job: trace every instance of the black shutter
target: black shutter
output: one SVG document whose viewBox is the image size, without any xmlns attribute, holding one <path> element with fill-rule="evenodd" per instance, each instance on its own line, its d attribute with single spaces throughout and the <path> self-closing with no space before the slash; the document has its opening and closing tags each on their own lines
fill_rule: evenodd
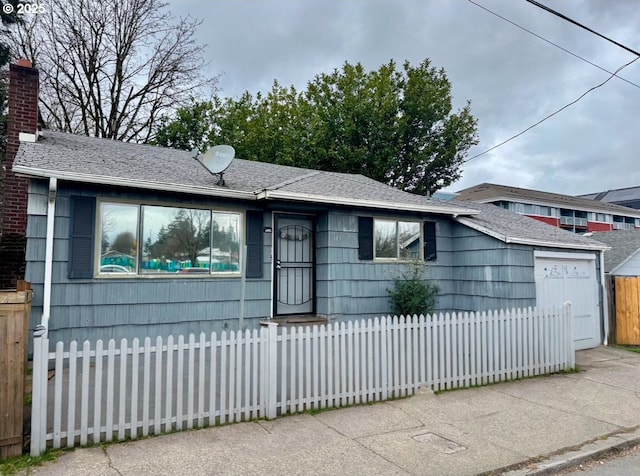
<svg viewBox="0 0 640 476">
<path fill-rule="evenodd" d="M 437 257 L 436 236 L 436 222 L 424 222 L 424 261 L 435 261 Z"/>
<path fill-rule="evenodd" d="M 71 212 L 69 240 L 69 251 L 68 276 L 70 279 L 77 278 L 92 278 L 93 274 L 95 223 L 95 215 L 96 203 L 95 198 L 75 196 L 71 198 Z"/>
<path fill-rule="evenodd" d="M 246 278 L 262 278 L 263 274 L 263 211 L 247 211 L 246 216 L 246 246 L 247 250 L 246 263 Z"/>
<path fill-rule="evenodd" d="M 358 256 L 360 260 L 373 260 L 373 250 L 374 242 L 373 238 L 374 226 L 372 217 L 358 217 L 358 241 L 359 251 Z"/>
</svg>

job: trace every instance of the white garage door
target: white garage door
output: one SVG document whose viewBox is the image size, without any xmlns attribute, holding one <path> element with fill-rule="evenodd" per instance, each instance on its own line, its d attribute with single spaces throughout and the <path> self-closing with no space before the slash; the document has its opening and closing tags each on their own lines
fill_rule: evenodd
<svg viewBox="0 0 640 476">
<path fill-rule="evenodd" d="M 591 348 L 598 346 L 601 342 L 599 297 L 595 262 L 596 258 L 595 254 L 573 253 L 535 252 L 535 274 L 537 306 L 544 308 L 561 306 L 567 301 L 572 302 L 573 322 L 573 330 L 576 350 Z"/>
</svg>

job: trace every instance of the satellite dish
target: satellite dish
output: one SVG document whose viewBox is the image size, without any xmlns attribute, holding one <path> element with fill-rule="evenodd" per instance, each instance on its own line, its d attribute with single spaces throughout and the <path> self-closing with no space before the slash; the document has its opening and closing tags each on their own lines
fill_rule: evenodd
<svg viewBox="0 0 640 476">
<path fill-rule="evenodd" d="M 230 165 L 235 155 L 235 151 L 234 148 L 228 145 L 217 145 L 208 150 L 203 155 L 198 155 L 197 159 L 213 174 L 219 176 L 218 185 L 224 185 L 223 173 Z"/>
</svg>

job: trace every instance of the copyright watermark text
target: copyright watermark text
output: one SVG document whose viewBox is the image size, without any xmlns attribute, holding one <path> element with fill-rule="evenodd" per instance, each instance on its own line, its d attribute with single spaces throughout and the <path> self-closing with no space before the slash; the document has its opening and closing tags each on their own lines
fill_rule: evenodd
<svg viewBox="0 0 640 476">
<path fill-rule="evenodd" d="M 19 15 L 34 14 L 42 14 L 46 12 L 45 4 L 31 3 L 20 3 L 15 6 L 9 3 L 4 3 L 2 7 L 3 12 L 8 15 L 15 13 Z"/>
</svg>

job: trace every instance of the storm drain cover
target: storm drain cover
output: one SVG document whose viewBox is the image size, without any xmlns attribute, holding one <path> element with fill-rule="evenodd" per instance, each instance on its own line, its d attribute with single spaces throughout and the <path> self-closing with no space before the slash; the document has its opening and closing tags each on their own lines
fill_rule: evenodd
<svg viewBox="0 0 640 476">
<path fill-rule="evenodd" d="M 447 454 L 457 453 L 467 448 L 458 444 L 453 441 L 433 433 L 425 433 L 423 434 L 413 436 L 413 439 L 428 446 L 437 451 Z"/>
</svg>

